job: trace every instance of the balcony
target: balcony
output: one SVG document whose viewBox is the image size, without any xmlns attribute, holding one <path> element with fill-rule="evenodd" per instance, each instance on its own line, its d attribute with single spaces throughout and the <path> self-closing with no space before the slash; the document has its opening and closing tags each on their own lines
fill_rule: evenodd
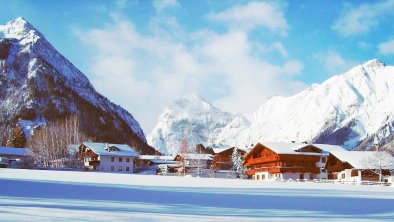
<svg viewBox="0 0 394 222">
<path fill-rule="evenodd" d="M 250 165 L 258 164 L 263 163 L 278 161 L 278 158 L 274 157 L 258 157 L 260 158 L 255 158 L 247 160 L 247 164 Z"/>
<path fill-rule="evenodd" d="M 100 165 L 100 161 L 98 160 L 92 160 L 90 161 L 89 162 L 89 166 L 99 166 Z"/>
</svg>

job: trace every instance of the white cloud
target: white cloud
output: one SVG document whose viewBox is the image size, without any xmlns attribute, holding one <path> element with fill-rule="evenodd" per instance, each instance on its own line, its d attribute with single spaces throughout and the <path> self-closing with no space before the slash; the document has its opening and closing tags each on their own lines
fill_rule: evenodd
<svg viewBox="0 0 394 222">
<path fill-rule="evenodd" d="M 231 8 L 225 11 L 216 13 L 212 13 L 208 15 L 208 19 L 213 21 L 225 23 L 231 27 L 238 29 L 244 30 L 248 30 L 253 29 L 257 27 L 264 27 L 272 31 L 277 32 L 283 35 L 287 35 L 288 26 L 287 22 L 284 16 L 283 7 L 275 2 L 251 2 L 245 5 L 238 5 Z"/>
<path fill-rule="evenodd" d="M 304 65 L 298 61 L 289 61 L 285 63 L 283 67 L 285 73 L 287 73 L 291 75 L 295 75 L 300 73 L 304 67 Z"/>
<path fill-rule="evenodd" d="M 160 12 L 168 8 L 178 7 L 180 6 L 177 0 L 154 0 L 153 5 L 156 11 L 159 12 Z"/>
<path fill-rule="evenodd" d="M 361 41 L 357 42 L 358 49 L 359 47 L 361 50 L 368 51 L 372 49 L 372 48 L 371 44 L 363 41 Z"/>
<path fill-rule="evenodd" d="M 218 34 L 210 30 L 201 30 L 181 37 L 170 35 L 163 39 L 163 33 L 151 32 L 147 34 L 141 34 L 130 21 L 124 20 L 119 17 L 114 17 L 114 21 L 99 29 L 80 31 L 79 37 L 92 52 L 89 76 L 97 90 L 102 93 L 116 103 L 121 105 L 133 114 L 143 127 L 146 134 L 152 129 L 162 109 L 177 97 L 187 93 L 195 92 L 207 97 L 220 107 L 230 112 L 249 112 L 253 111 L 272 95 L 290 95 L 306 87 L 302 82 L 294 81 L 293 76 L 302 70 L 304 64 L 293 60 L 286 61 L 281 65 L 273 65 L 261 59 L 254 51 L 255 43 L 251 41 L 245 31 L 232 31 L 222 34 Z M 269 52 L 274 48 L 287 57 L 287 52 L 283 44 L 277 43 L 262 50 Z"/>
<path fill-rule="evenodd" d="M 384 42 L 380 44 L 379 43 L 378 49 L 379 47 L 379 53 L 386 55 L 393 54 L 394 54 L 394 40 L 392 40 L 390 41 Z"/>
<path fill-rule="evenodd" d="M 273 49 L 277 50 L 281 55 L 281 56 L 285 58 L 288 57 L 288 53 L 284 46 L 279 42 L 275 42 L 272 47 L 273 47 Z"/>
<path fill-rule="evenodd" d="M 394 10 L 394 0 L 387 0 L 383 1 L 377 1 L 373 3 L 365 3 L 360 5 L 356 7 L 346 4 L 339 18 L 332 27 L 337 32 L 344 36 L 349 36 L 356 35 L 369 32 L 379 24 L 379 20 L 390 14 L 392 15 Z"/>
<path fill-rule="evenodd" d="M 324 67 L 330 75 L 336 74 L 340 74 L 348 70 L 357 65 L 357 63 L 349 60 L 344 59 L 339 53 L 331 51 L 326 52 L 328 53 L 323 53 L 316 55 L 316 59 L 323 63 Z"/>
</svg>

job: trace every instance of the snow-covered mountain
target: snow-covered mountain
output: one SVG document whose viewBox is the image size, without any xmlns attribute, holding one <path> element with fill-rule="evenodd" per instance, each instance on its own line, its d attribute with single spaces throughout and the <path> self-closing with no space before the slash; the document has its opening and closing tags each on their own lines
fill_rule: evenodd
<svg viewBox="0 0 394 222">
<path fill-rule="evenodd" d="M 98 94 L 84 74 L 80 71 L 63 56 L 46 40 L 42 34 L 23 18 L 18 18 L 0 26 L 0 124 L 11 127 L 19 122 L 21 126 L 27 126 L 31 128 L 34 124 L 43 123 L 71 115 L 78 115 L 82 121 L 81 124 L 84 132 L 89 136 L 98 140 L 110 142 L 130 143 L 147 152 L 153 152 L 152 148 L 147 145 L 145 136 L 139 124 L 130 113 L 119 106 L 112 103 L 106 98 Z"/>
<path fill-rule="evenodd" d="M 387 143 L 394 139 L 394 67 L 386 65 L 378 60 L 374 59 L 355 67 L 341 75 L 334 76 L 321 84 L 315 84 L 303 91 L 291 97 L 273 97 L 265 103 L 254 113 L 242 115 L 234 115 L 215 109 L 215 113 L 223 120 L 230 120 L 226 122 L 221 122 L 221 126 L 215 127 L 215 130 L 199 136 L 205 140 L 194 142 L 213 146 L 223 144 L 233 146 L 246 147 L 261 141 L 292 142 L 307 142 L 324 143 L 341 145 L 349 149 L 368 149 L 376 143 Z M 173 128 L 169 127 L 175 125 L 188 131 L 188 122 L 192 120 L 199 124 L 199 118 L 193 115 L 191 119 L 188 115 L 189 110 L 178 106 L 176 113 L 182 113 L 182 115 L 168 115 L 162 114 L 157 125 L 148 137 L 148 143 L 156 147 L 160 143 L 160 148 L 176 146 L 179 141 L 175 137 L 169 141 L 167 137 L 174 134 Z M 221 118 L 220 113 L 225 113 L 226 118 Z"/>
<path fill-rule="evenodd" d="M 159 116 L 159 121 L 151 133 L 147 138 L 149 144 L 163 153 L 176 154 L 180 147 L 180 142 L 184 137 L 188 139 L 189 145 L 192 145 L 200 143 L 205 145 L 212 144 L 216 137 L 225 126 L 234 119 L 235 115 L 220 110 L 213 106 L 198 95 L 194 94 L 181 97 L 177 99 L 170 105 L 164 109 L 163 113 Z"/>
</svg>

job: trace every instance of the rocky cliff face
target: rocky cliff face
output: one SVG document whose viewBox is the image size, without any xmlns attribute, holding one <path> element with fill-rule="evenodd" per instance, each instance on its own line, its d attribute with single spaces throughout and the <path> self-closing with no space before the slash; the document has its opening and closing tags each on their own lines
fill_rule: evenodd
<svg viewBox="0 0 394 222">
<path fill-rule="evenodd" d="M 98 141 L 103 141 L 115 143 L 127 143 L 135 146 L 146 153 L 151 153 L 155 150 L 146 144 L 145 136 L 139 124 L 130 113 L 119 106 L 112 103 L 106 98 L 98 93 L 96 91 L 84 74 L 80 71 L 63 56 L 46 40 L 42 34 L 23 18 L 18 18 L 4 25 L 0 25 L 0 59 L 0 120 L 1 124 L 11 127 L 18 123 L 22 126 L 27 134 L 35 125 L 42 124 L 76 114 L 81 120 L 82 131 L 90 137 Z"/>
<path fill-rule="evenodd" d="M 341 145 L 348 149 L 356 149 L 361 150 L 368 149 L 376 143 L 387 143 L 393 139 L 394 125 L 394 67 L 386 65 L 378 60 L 374 59 L 356 67 L 341 75 L 335 76 L 320 84 L 315 84 L 303 91 L 291 97 L 273 97 L 265 103 L 254 113 L 247 115 L 234 115 L 215 109 L 215 117 L 224 121 L 214 129 L 206 132 L 197 134 L 205 140 L 191 140 L 201 144 L 213 146 L 220 146 L 224 144 L 231 146 L 247 147 L 260 141 L 295 142 L 311 142 Z M 170 126 L 177 125 L 177 129 L 181 128 L 187 131 L 191 127 L 187 123 L 194 121 L 200 122 L 199 118 L 192 115 L 187 115 L 188 110 L 178 106 L 176 111 L 183 115 L 161 115 L 157 125 L 148 137 L 148 142 L 155 146 L 159 140 L 166 145 L 160 147 L 175 147 L 174 143 L 179 143 L 178 139 L 168 141 L 167 136 L 174 134 Z M 190 136 L 195 137 L 196 133 Z M 219 115 L 224 112 L 224 116 Z"/>
</svg>

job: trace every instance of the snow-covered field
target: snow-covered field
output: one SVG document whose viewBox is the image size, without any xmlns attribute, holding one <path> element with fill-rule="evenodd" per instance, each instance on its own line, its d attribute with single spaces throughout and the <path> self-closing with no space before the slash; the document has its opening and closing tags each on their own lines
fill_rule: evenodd
<svg viewBox="0 0 394 222">
<path fill-rule="evenodd" d="M 0 169 L 0 221 L 7 221 L 186 221 L 328 221 L 378 221 L 394 221 L 394 187 L 330 184 L 319 184 L 304 182 L 270 182 L 182 177 L 169 177 L 150 175 L 132 175 L 86 172 L 46 171 L 32 170 Z"/>
</svg>

